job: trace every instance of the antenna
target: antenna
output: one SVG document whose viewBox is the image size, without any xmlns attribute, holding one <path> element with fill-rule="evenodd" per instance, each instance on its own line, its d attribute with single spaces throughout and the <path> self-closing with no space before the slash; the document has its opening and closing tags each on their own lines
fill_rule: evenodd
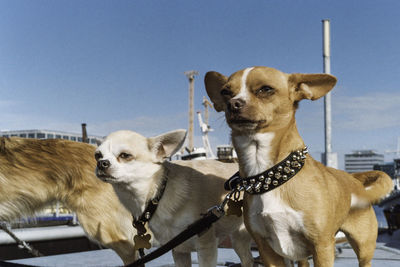
<svg viewBox="0 0 400 267">
<path fill-rule="evenodd" d="M 194 76 L 199 74 L 198 71 L 190 70 L 192 71 L 187 71 L 183 73 L 188 77 L 189 81 L 189 119 L 188 138 L 188 143 L 189 141 L 188 148 L 189 152 L 193 152 L 194 147 L 193 142 L 193 134 L 194 114 Z"/>
</svg>

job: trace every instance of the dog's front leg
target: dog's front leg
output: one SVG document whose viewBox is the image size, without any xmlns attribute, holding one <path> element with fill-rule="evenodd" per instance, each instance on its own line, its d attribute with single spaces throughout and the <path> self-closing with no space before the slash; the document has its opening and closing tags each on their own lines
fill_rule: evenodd
<svg viewBox="0 0 400 267">
<path fill-rule="evenodd" d="M 277 254 L 270 246 L 264 238 L 257 235 L 253 235 L 253 239 L 254 239 L 257 245 L 259 252 L 259 253 L 264 264 L 264 266 L 269 267 L 285 267 L 286 265 L 284 258 Z"/>
<path fill-rule="evenodd" d="M 199 265 L 201 267 L 215 267 L 217 264 L 217 246 L 218 240 L 215 235 L 214 229 L 212 228 L 207 231 L 207 232 L 202 234 L 198 239 L 197 246 L 198 259 Z"/>
<path fill-rule="evenodd" d="M 253 257 L 251 253 L 251 238 L 247 231 L 243 229 L 235 231 L 231 236 L 230 236 L 233 248 L 239 257 L 241 262 L 241 266 L 244 267 L 252 267 L 253 265 Z"/>
<path fill-rule="evenodd" d="M 334 241 L 329 240 L 323 240 L 325 241 L 316 242 L 314 246 L 313 257 L 313 262 L 315 267 L 329 267 L 334 265 L 335 243 Z"/>
<path fill-rule="evenodd" d="M 189 252 L 181 252 L 174 250 L 172 250 L 172 254 L 174 259 L 175 265 L 177 267 L 185 267 L 190 266 L 192 265 L 191 260 L 191 253 Z"/>
</svg>

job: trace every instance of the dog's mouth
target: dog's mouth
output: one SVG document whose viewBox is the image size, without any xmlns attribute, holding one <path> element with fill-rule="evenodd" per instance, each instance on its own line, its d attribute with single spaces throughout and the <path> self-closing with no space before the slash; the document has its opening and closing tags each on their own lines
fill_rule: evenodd
<svg viewBox="0 0 400 267">
<path fill-rule="evenodd" d="M 96 176 L 101 180 L 105 182 L 111 183 L 115 183 L 117 179 L 114 177 L 102 171 L 97 168 L 96 169 Z"/>
<path fill-rule="evenodd" d="M 248 128 L 255 129 L 262 125 L 266 124 L 266 120 L 253 120 L 240 116 L 230 116 L 228 117 L 227 118 L 227 122 L 232 126 L 236 128 Z"/>
</svg>

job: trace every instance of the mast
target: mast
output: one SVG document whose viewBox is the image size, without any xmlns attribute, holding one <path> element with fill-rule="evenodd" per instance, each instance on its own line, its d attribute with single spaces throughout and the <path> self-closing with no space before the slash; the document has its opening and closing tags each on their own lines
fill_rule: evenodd
<svg viewBox="0 0 400 267">
<path fill-rule="evenodd" d="M 332 134 L 331 121 L 331 94 L 329 91 L 324 98 L 324 117 L 325 139 L 325 150 L 323 162 L 326 166 L 333 167 L 337 168 L 337 160 L 333 158 L 335 156 L 332 152 L 332 139 L 331 132 Z M 326 19 L 322 20 L 323 26 L 323 72 L 327 74 L 331 74 L 330 55 L 330 20 Z"/>
<path fill-rule="evenodd" d="M 193 152 L 194 148 L 193 139 L 194 116 L 194 76 L 199 74 L 198 73 L 197 71 L 191 70 L 193 71 L 187 71 L 183 73 L 188 77 L 189 81 L 189 117 L 188 138 L 188 145 L 187 150 L 188 148 L 189 152 Z"/>
</svg>

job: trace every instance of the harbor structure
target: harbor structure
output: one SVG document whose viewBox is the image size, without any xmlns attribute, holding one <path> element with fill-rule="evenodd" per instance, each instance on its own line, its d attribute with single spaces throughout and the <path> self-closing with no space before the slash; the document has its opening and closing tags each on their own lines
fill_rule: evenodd
<svg viewBox="0 0 400 267">
<path fill-rule="evenodd" d="M 194 120 L 194 77 L 198 75 L 198 71 L 192 70 L 190 71 L 183 72 L 187 77 L 189 81 L 189 116 L 188 137 L 188 144 L 187 148 L 189 152 L 189 153 L 193 152 L 194 148 L 193 134 Z"/>
<path fill-rule="evenodd" d="M 0 137 L 17 137 L 37 139 L 61 139 L 73 141 L 83 142 L 82 133 L 73 133 L 61 131 L 51 130 L 44 130 L 34 129 L 32 130 L 20 130 L 4 131 L 0 131 Z M 103 140 L 103 137 L 99 136 L 92 135 L 88 135 L 87 138 L 88 143 L 95 145 Z"/>
</svg>

